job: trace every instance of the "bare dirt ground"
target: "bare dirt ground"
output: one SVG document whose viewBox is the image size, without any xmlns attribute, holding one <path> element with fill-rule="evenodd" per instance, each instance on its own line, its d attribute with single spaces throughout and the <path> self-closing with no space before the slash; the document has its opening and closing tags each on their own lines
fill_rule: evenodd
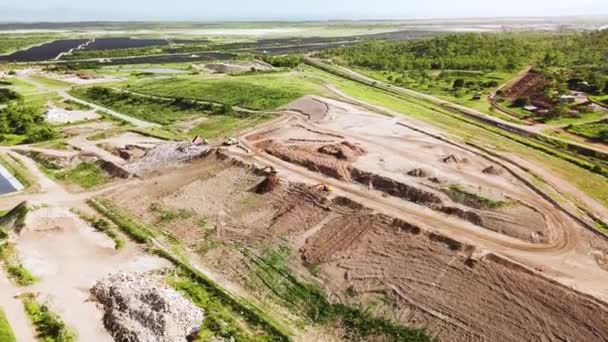
<svg viewBox="0 0 608 342">
<path fill-rule="evenodd" d="M 608 338 L 601 327 L 608 314 L 608 307 L 605 303 L 548 279 L 539 273 L 497 256 L 488 251 L 448 237 L 432 228 L 409 223 L 406 216 L 396 220 L 393 216 L 376 214 L 374 210 L 339 195 L 337 190 L 332 194 L 318 188 L 284 180 L 269 193 L 257 193 L 258 186 L 267 178 L 252 167 L 221 154 L 212 153 L 193 164 L 149 181 L 155 185 L 126 189 L 118 189 L 110 196 L 116 203 L 149 222 L 156 222 L 157 216 L 148 209 L 152 203 L 159 202 L 169 208 L 191 210 L 208 221 L 208 234 L 196 227 L 192 218 L 167 225 L 180 241 L 186 242 L 191 249 L 198 252 L 203 262 L 231 280 L 245 284 L 250 270 L 247 261 L 237 250 L 224 247 L 205 249 L 205 243 L 211 239 L 232 246 L 255 246 L 260 243 L 272 244 L 287 238 L 301 254 L 303 263 L 321 265 L 332 298 L 341 298 L 352 303 L 369 303 L 370 299 L 385 298 L 390 308 L 379 307 L 377 312 L 394 312 L 391 317 L 405 324 L 424 327 L 443 340 L 465 341 L 476 340 L 495 340 L 514 341 L 548 339 L 566 339 L 600 340 Z M 289 173 L 279 172 L 288 177 Z"/>
<path fill-rule="evenodd" d="M 104 235 L 96 232 L 67 209 L 63 208 L 50 207 L 35 210 L 26 217 L 26 226 L 16 239 L 19 257 L 24 266 L 42 280 L 26 290 L 40 294 L 41 298 L 50 301 L 51 305 L 67 324 L 76 330 L 81 341 L 112 341 L 103 326 L 100 313 L 93 302 L 89 301 L 89 289 L 99 280 L 108 274 L 119 272 L 144 272 L 170 266 L 166 261 L 143 254 L 133 243 L 117 253 L 112 242 Z"/>
<path fill-rule="evenodd" d="M 359 183 L 372 189 L 458 217 L 485 228 L 527 241 L 541 243 L 556 239 L 555 233 L 546 221 L 546 215 L 554 208 L 514 177 L 484 158 L 446 142 L 442 142 L 403 126 L 395 124 L 395 120 L 369 112 L 348 104 L 326 99 L 317 99 L 325 104 L 329 109 L 323 120 L 318 119 L 316 127 L 296 118 L 281 127 L 266 134 L 262 132 L 246 138 L 258 148 L 273 156 L 341 180 Z M 491 201 L 505 203 L 494 208 L 470 196 L 459 196 L 449 190 L 454 187 Z"/>
</svg>

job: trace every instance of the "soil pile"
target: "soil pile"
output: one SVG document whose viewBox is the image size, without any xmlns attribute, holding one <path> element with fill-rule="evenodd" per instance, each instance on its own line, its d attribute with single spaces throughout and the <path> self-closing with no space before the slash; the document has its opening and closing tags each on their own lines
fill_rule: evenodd
<svg viewBox="0 0 608 342">
<path fill-rule="evenodd" d="M 412 170 L 407 173 L 409 176 L 425 178 L 431 176 L 431 172 L 425 169 L 419 168 L 417 168 Z"/>
<path fill-rule="evenodd" d="M 466 163 L 467 161 L 467 159 L 462 157 L 458 155 L 452 154 L 442 159 L 443 162 L 447 164 L 459 164 Z"/>
<path fill-rule="evenodd" d="M 352 162 L 358 160 L 356 159 L 366 153 L 365 149 L 345 141 L 339 144 L 325 145 L 319 148 L 317 152 L 324 154 L 336 157 L 338 159 L 347 161 Z"/>
<path fill-rule="evenodd" d="M 266 179 L 259 184 L 256 189 L 256 193 L 261 194 L 263 194 L 271 192 L 277 188 L 280 184 L 280 180 L 278 176 L 274 175 L 269 175 Z"/>
<path fill-rule="evenodd" d="M 482 172 L 485 174 L 494 175 L 499 175 L 503 174 L 503 170 L 493 165 L 491 165 L 483 170 Z"/>
<path fill-rule="evenodd" d="M 134 342 L 155 341 L 182 341 L 195 327 L 199 326 L 203 319 L 203 311 L 185 299 L 175 291 L 157 280 L 141 274 L 123 274 L 111 275 L 97 283 L 90 291 L 103 307 L 105 313 L 103 321 L 106 328 L 116 341 L 130 341 Z"/>
</svg>

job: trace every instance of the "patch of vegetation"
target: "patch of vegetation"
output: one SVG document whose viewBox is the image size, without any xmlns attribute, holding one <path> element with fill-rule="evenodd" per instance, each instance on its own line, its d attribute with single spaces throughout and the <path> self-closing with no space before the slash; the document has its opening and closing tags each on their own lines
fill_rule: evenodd
<svg viewBox="0 0 608 342">
<path fill-rule="evenodd" d="M 366 340 L 370 338 L 378 338 L 382 340 L 405 341 L 434 341 L 434 339 L 425 334 L 424 330 L 404 327 L 386 319 L 374 316 L 365 309 L 330 302 L 321 288 L 313 284 L 303 282 L 292 272 L 287 261 L 290 252 L 288 246 L 282 246 L 278 249 L 265 248 L 260 256 L 247 253 L 256 265 L 253 271 L 253 277 L 265 286 L 286 305 L 296 312 L 302 314 L 312 323 L 322 325 L 338 322 L 345 328 L 349 340 Z"/>
<path fill-rule="evenodd" d="M 59 137 L 58 133 L 50 126 L 46 123 L 44 115 L 38 108 L 21 104 L 10 103 L 8 107 L 0 109 L 0 143 L 7 144 L 33 143 L 38 142 L 55 139 Z"/>
<path fill-rule="evenodd" d="M 0 307 L 0 341 L 7 342 L 17 342 L 16 338 L 12 330 L 4 312 Z"/>
<path fill-rule="evenodd" d="M 282 68 L 295 68 L 303 62 L 303 56 L 299 54 L 295 54 L 291 55 L 276 56 L 266 55 L 262 56 L 262 60 L 275 67 Z"/>
<path fill-rule="evenodd" d="M 6 88 L 0 88 L 0 104 L 4 104 L 9 102 L 12 101 L 21 99 L 22 97 L 20 94 L 10 89 Z"/>
<path fill-rule="evenodd" d="M 276 74 L 233 76 L 221 78 L 205 79 L 197 77 L 182 77 L 159 80 L 135 82 L 128 89 L 143 93 L 157 96 L 174 97 L 181 97 L 189 99 L 208 101 L 257 110 L 272 110 L 289 103 L 305 95 L 319 93 L 321 86 L 308 79 L 292 77 L 284 73 L 276 73 Z"/>
<path fill-rule="evenodd" d="M 20 286 L 28 286 L 33 284 L 39 279 L 33 275 L 19 263 L 15 254 L 14 244 L 7 242 L 0 245 L 0 259 L 3 263 L 4 268 L 9 278 L 15 281 L 16 284 Z"/>
<path fill-rule="evenodd" d="M 162 250 L 156 250 L 156 254 L 174 263 L 184 274 L 179 278 L 169 278 L 169 284 L 184 294 L 197 305 L 205 310 L 205 319 L 201 328 L 203 337 L 208 337 L 212 335 L 229 338 L 233 335 L 237 341 L 289 341 L 292 332 L 269 316 L 261 309 L 241 298 L 235 297 L 202 273 L 183 261 Z"/>
<path fill-rule="evenodd" d="M 584 137 L 590 139 L 608 142 L 608 120 L 599 121 L 585 124 L 577 125 L 570 125 L 566 127 L 567 131 Z"/>
<path fill-rule="evenodd" d="M 160 203 L 156 202 L 150 205 L 149 210 L 157 214 L 159 222 L 169 223 L 178 220 L 183 220 L 191 218 L 196 214 L 192 210 L 180 209 L 172 209 L 165 206 Z"/>
<path fill-rule="evenodd" d="M 148 243 L 154 235 L 148 228 L 138 223 L 138 220 L 129 214 L 119 209 L 106 199 L 100 198 L 98 199 L 92 199 L 87 202 L 101 214 L 108 218 L 130 237 L 135 241 L 139 243 Z"/>
<path fill-rule="evenodd" d="M 85 88 L 77 88 L 70 91 L 72 95 L 98 104 L 100 105 L 139 119 L 164 125 L 172 124 L 176 122 L 185 120 L 205 114 L 221 114 L 223 107 L 209 103 L 203 103 L 185 99 L 180 97 L 173 100 L 138 95 L 128 92 L 97 86 Z"/>
<path fill-rule="evenodd" d="M 58 180 L 77 185 L 84 189 L 88 189 L 105 184 L 112 178 L 106 174 L 96 162 L 82 162 L 75 167 L 66 170 L 56 171 L 50 171 L 53 177 Z"/>
<path fill-rule="evenodd" d="M 480 209 L 491 209 L 493 210 L 498 209 L 507 205 L 507 202 L 502 201 L 498 201 L 483 197 L 477 194 L 470 192 L 458 185 L 452 185 L 448 189 L 447 187 L 441 190 L 449 196 L 452 200 L 456 202 L 473 208 Z"/>
<path fill-rule="evenodd" d="M 21 297 L 27 314 L 36 328 L 39 340 L 45 342 L 76 342 L 76 335 L 71 331 L 57 314 L 51 311 L 51 310 L 47 304 L 40 304 L 34 294 L 26 294 Z"/>
<path fill-rule="evenodd" d="M 116 250 L 120 249 L 124 246 L 125 242 L 116 232 L 112 229 L 111 222 L 103 218 L 97 217 L 98 216 L 87 215 L 77 210 L 73 210 L 80 218 L 86 222 L 91 226 L 97 231 L 105 234 L 114 241 Z"/>
</svg>

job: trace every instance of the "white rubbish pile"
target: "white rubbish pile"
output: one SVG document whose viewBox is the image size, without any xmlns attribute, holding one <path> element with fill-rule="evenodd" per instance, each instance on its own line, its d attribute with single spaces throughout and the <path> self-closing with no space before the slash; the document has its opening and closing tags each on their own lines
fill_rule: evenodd
<svg viewBox="0 0 608 342">
<path fill-rule="evenodd" d="M 106 328 L 116 341 L 135 342 L 162 342 L 185 341 L 187 335 L 191 333 L 194 328 L 199 326 L 203 319 L 203 311 L 184 298 L 177 292 L 154 277 L 141 274 L 129 274 L 121 273 L 108 276 L 100 281 L 92 288 L 91 292 L 101 305 L 104 311 L 104 324 Z"/>
<path fill-rule="evenodd" d="M 187 162 L 197 158 L 209 150 L 209 146 L 205 145 L 198 146 L 190 143 L 161 143 L 146 151 L 145 155 L 134 163 L 127 165 L 126 169 L 133 174 L 141 175 L 153 171 L 174 167 L 180 163 Z"/>
</svg>

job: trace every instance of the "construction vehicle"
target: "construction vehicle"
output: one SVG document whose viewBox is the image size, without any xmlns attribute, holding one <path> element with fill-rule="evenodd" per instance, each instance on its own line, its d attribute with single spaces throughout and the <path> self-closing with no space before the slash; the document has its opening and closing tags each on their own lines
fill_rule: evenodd
<svg viewBox="0 0 608 342">
<path fill-rule="evenodd" d="M 228 140 L 224 141 L 223 145 L 226 146 L 233 146 L 238 144 L 238 141 L 234 138 L 229 138 Z"/>
<path fill-rule="evenodd" d="M 326 192 L 332 192 L 333 190 L 333 188 L 326 184 L 319 184 L 314 187 L 317 189 Z"/>
</svg>

